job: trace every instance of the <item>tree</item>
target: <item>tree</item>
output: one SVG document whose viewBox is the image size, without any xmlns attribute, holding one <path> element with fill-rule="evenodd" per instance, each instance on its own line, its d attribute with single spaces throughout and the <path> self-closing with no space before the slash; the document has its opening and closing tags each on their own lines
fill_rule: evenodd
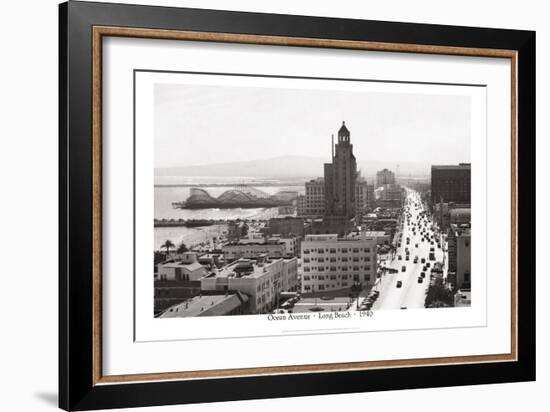
<svg viewBox="0 0 550 412">
<path fill-rule="evenodd" d="M 454 306 L 454 296 L 452 291 L 445 285 L 441 276 L 437 275 L 434 280 L 430 285 L 428 289 L 425 302 L 425 307 L 429 308 L 440 307 L 450 307 Z"/>
<path fill-rule="evenodd" d="M 177 253 L 180 254 L 184 253 L 188 251 L 188 247 L 186 246 L 184 242 L 181 242 L 178 247 L 177 249 Z"/>
<path fill-rule="evenodd" d="M 166 249 L 167 258 L 170 252 L 170 249 L 175 247 L 174 243 L 172 241 L 168 240 L 167 240 L 161 245 L 161 249 L 164 248 Z"/>
</svg>

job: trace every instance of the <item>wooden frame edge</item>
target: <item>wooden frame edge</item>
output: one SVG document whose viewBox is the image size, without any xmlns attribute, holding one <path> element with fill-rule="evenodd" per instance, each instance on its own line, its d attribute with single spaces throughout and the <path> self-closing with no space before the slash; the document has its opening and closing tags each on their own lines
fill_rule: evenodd
<svg viewBox="0 0 550 412">
<path fill-rule="evenodd" d="M 518 278 L 517 229 L 518 144 L 517 109 L 518 52 L 514 50 L 412 44 L 346 40 L 207 32 L 104 26 L 99 25 L 92 28 L 92 66 L 93 112 L 92 120 L 93 226 L 93 292 L 93 349 L 92 382 L 94 386 L 122 383 L 128 384 L 142 382 L 225 378 L 307 373 L 322 373 L 377 369 L 503 362 L 513 362 L 518 360 L 517 313 Z M 481 57 L 506 58 L 511 59 L 511 131 L 512 151 L 511 155 L 512 203 L 511 224 L 512 228 L 511 251 L 511 280 L 512 284 L 511 309 L 511 354 L 503 354 L 391 360 L 273 367 L 244 368 L 121 375 L 102 375 L 102 270 L 101 266 L 102 258 L 102 40 L 104 36 L 231 43 L 343 49 Z"/>
<path fill-rule="evenodd" d="M 92 100 L 92 188 L 93 192 L 92 225 L 93 248 L 92 255 L 93 260 L 92 264 L 93 288 L 92 292 L 93 308 L 93 318 L 92 322 L 93 328 L 92 382 L 94 385 L 101 380 L 103 359 L 102 354 L 103 337 L 102 328 L 102 34 L 94 29 L 92 47 L 92 89 L 93 93 Z"/>
</svg>

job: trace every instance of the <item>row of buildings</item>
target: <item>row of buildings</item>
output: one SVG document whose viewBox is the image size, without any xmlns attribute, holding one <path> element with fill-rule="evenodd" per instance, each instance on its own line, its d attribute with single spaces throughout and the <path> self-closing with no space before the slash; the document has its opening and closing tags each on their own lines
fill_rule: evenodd
<svg viewBox="0 0 550 412">
<path fill-rule="evenodd" d="M 280 256 L 282 250 L 275 247 L 281 243 L 271 242 L 267 243 L 260 250 L 255 243 L 243 243 L 238 255 L 231 249 L 221 255 L 201 254 L 193 252 L 186 252 L 158 265 L 158 269 L 155 284 L 155 310 L 161 317 L 194 316 L 221 315 L 222 308 L 226 308 L 228 314 L 249 314 L 268 313 L 278 306 L 281 296 L 294 292 L 305 294 L 332 292 L 342 292 L 345 296 L 352 287 L 360 288 L 371 286 L 376 279 L 377 269 L 377 244 L 380 240 L 377 236 L 363 232 L 354 232 L 342 239 L 335 234 L 323 235 L 306 235 L 300 245 L 301 265 L 301 280 L 299 274 L 299 261 L 297 256 Z M 218 296 L 211 298 L 212 306 L 197 312 L 196 305 L 203 305 L 205 301 L 201 296 Z M 380 238 L 384 239 L 384 233 L 379 233 Z M 222 294 L 226 299 L 219 298 Z"/>
<path fill-rule="evenodd" d="M 272 258 L 264 254 L 253 258 L 241 258 L 220 266 L 210 263 L 200 263 L 200 256 L 194 252 L 187 252 L 170 261 L 159 264 L 155 289 L 155 314 L 161 317 L 182 317 L 195 316 L 268 313 L 277 306 L 282 292 L 298 292 L 298 261 L 297 257 L 285 258 Z M 210 306 L 204 307 L 204 302 L 212 302 Z M 205 300 L 204 296 L 210 297 Z"/>
<path fill-rule="evenodd" d="M 457 295 L 462 296 L 468 295 L 471 287 L 471 163 L 461 163 L 457 165 L 434 165 L 431 169 L 430 203 L 434 220 L 442 233 L 446 234 L 448 251 L 448 269 L 447 280 L 458 290 Z"/>
<path fill-rule="evenodd" d="M 297 212 L 298 216 L 309 218 L 319 217 L 327 214 L 327 198 L 325 192 L 325 177 L 320 177 L 312 180 L 305 183 L 305 195 L 298 196 L 297 201 Z M 375 208 L 375 189 L 373 184 L 369 184 L 363 177 L 358 176 L 354 185 L 354 211 L 365 211 Z"/>
</svg>

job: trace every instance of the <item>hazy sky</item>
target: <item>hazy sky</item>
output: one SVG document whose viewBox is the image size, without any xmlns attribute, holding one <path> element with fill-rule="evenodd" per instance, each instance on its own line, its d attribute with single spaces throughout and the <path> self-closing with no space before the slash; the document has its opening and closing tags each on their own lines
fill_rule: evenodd
<svg viewBox="0 0 550 412">
<path fill-rule="evenodd" d="M 470 161 L 470 97 L 454 96 L 290 89 L 210 86 L 173 84 L 156 84 L 155 89 L 155 168 L 177 167 L 269 158 L 288 155 L 295 155 L 330 158 L 332 133 L 335 137 L 344 119 L 349 129 L 356 158 L 360 161 L 382 159 L 393 162 L 417 162 L 435 164 L 450 164 Z"/>
</svg>

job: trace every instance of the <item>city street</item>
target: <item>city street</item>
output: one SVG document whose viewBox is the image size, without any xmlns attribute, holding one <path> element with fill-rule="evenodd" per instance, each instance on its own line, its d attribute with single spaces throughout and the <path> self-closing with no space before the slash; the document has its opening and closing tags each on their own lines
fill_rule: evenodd
<svg viewBox="0 0 550 412">
<path fill-rule="evenodd" d="M 444 251 L 438 244 L 437 235 L 433 233 L 432 222 L 424 212 L 424 208 L 419 195 L 416 191 L 406 188 L 407 194 L 400 225 L 401 233 L 397 238 L 398 242 L 395 255 L 381 264 L 389 268 L 396 269 L 398 273 L 390 273 L 386 271 L 378 281 L 374 288 L 381 293 L 371 309 L 375 310 L 424 308 L 425 297 L 430 281 L 430 274 L 435 262 L 444 262 Z M 431 248 L 432 247 L 435 260 L 429 260 Z M 425 272 L 425 278 L 421 277 L 421 272 Z M 426 263 L 421 263 L 424 258 Z M 429 263 L 429 267 L 425 267 Z"/>
</svg>

